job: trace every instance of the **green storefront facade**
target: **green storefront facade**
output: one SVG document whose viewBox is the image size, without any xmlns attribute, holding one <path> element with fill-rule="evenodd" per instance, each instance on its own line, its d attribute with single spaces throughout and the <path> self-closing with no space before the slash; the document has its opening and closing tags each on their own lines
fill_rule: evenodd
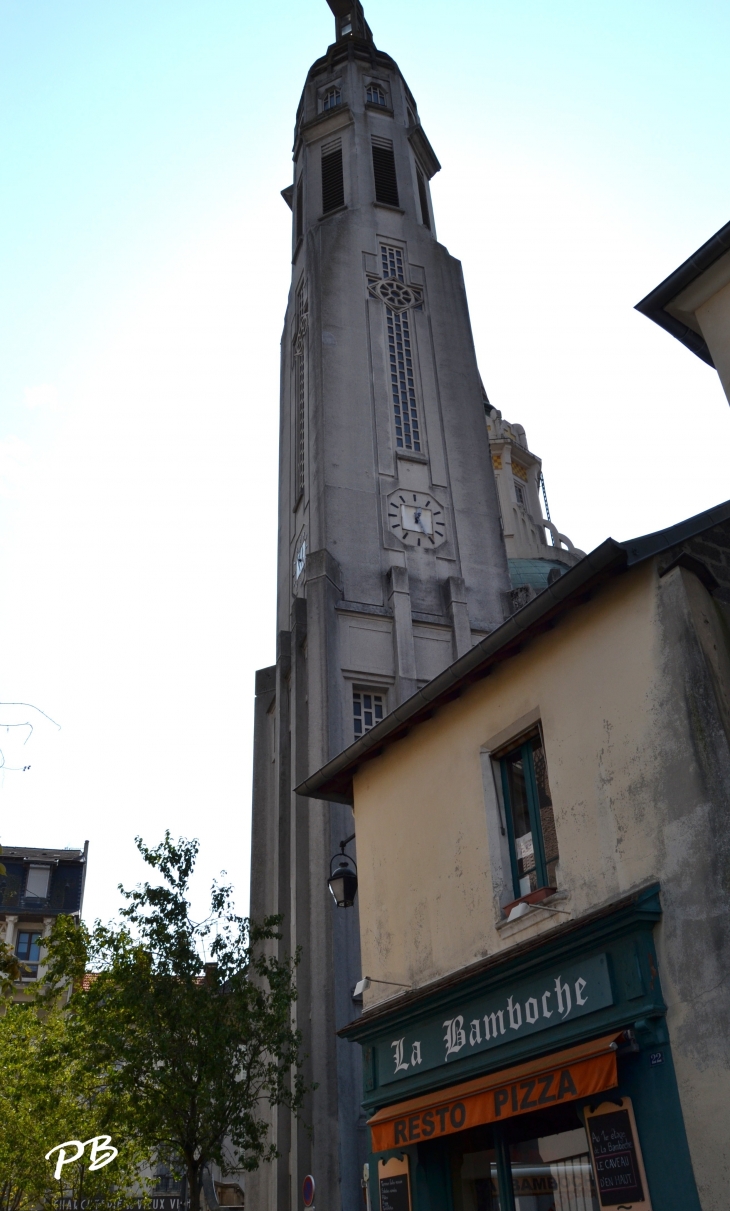
<svg viewBox="0 0 730 1211">
<path fill-rule="evenodd" d="M 379 1004 L 339 1033 L 363 1046 L 363 1107 L 370 1123 L 369 1198 L 373 1211 L 464 1211 L 597 1211 L 604 1207 L 700 1211 L 674 1069 L 655 935 L 661 920 L 660 886 L 655 883 L 542 935 L 497 954 L 424 988 Z M 580 1073 L 595 1081 L 588 1094 L 581 1090 Z M 595 1085 L 597 1071 L 614 1073 Z M 603 1051 L 600 1061 L 580 1058 Z"/>
</svg>

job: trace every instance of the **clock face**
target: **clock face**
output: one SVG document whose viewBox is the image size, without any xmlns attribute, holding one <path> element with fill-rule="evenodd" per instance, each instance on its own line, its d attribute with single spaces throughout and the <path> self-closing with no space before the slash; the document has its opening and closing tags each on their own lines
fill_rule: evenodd
<svg viewBox="0 0 730 1211">
<path fill-rule="evenodd" d="M 430 494 L 408 490 L 397 490 L 388 496 L 388 527 L 393 534 L 409 547 L 431 549 L 441 544 L 445 539 L 445 512 L 439 501 Z"/>
</svg>

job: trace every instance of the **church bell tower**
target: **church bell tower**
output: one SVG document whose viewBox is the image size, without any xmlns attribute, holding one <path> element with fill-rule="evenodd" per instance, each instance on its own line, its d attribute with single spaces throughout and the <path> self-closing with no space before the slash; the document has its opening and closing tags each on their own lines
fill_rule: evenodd
<svg viewBox="0 0 730 1211">
<path fill-rule="evenodd" d="M 419 120 L 417 104 L 394 60 L 377 49 L 358 0 L 327 0 L 335 18 L 335 40 L 310 69 L 296 116 L 292 183 L 281 192 L 292 211 L 292 280 L 282 335 L 278 560 L 277 662 L 257 673 L 252 836 L 251 916 L 282 913 L 285 951 L 302 946 L 295 1017 L 304 1036 L 305 1078 L 318 1084 L 306 1107 L 310 1133 L 281 1108 L 273 1114 L 272 1133 L 282 1159 L 246 1179 L 248 1211 L 296 1211 L 306 1174 L 315 1179 L 315 1204 L 327 1211 L 361 1211 L 361 1169 L 367 1153 L 359 1049 L 336 1035 L 360 1010 L 351 997 L 360 971 L 357 908 L 337 909 L 326 886 L 332 856 L 355 830 L 351 808 L 296 797 L 292 789 L 504 621 L 510 585 L 479 376 L 461 267 L 437 239 L 429 182 L 441 167 Z"/>
</svg>

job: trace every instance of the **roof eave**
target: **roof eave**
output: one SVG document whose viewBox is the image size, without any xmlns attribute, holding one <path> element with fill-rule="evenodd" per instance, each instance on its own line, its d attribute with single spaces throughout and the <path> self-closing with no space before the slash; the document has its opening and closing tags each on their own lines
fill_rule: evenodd
<svg viewBox="0 0 730 1211">
<path fill-rule="evenodd" d="M 707 364 L 714 368 L 714 362 L 703 336 L 670 314 L 666 309 L 681 293 L 717 261 L 730 250 L 730 222 L 715 234 L 641 301 L 635 305 L 635 309 L 666 330 Z"/>
<path fill-rule="evenodd" d="M 294 789 L 299 796 L 349 804 L 353 803 L 352 779 L 362 763 L 380 754 L 385 745 L 405 736 L 418 721 L 427 718 L 440 706 L 489 673 L 493 665 L 509 657 L 525 642 L 549 626 L 554 618 L 564 612 L 611 575 L 625 570 L 673 548 L 720 523 L 730 520 L 730 500 L 665 529 L 620 544 L 610 538 L 574 565 L 561 577 L 463 656 L 394 710 L 381 722 Z"/>
<path fill-rule="evenodd" d="M 626 566 L 626 552 L 620 544 L 609 538 L 473 648 L 394 710 L 381 722 L 318 771 L 294 789 L 298 795 L 349 804 L 353 802 L 352 779 L 361 763 L 378 755 L 385 743 L 390 743 L 406 734 L 419 719 L 427 716 L 452 694 L 460 693 L 470 683 L 486 675 L 493 664 L 507 657 L 513 649 L 533 632 L 543 629 L 552 616 L 563 611 L 575 597 L 579 597 L 618 566 Z"/>
</svg>

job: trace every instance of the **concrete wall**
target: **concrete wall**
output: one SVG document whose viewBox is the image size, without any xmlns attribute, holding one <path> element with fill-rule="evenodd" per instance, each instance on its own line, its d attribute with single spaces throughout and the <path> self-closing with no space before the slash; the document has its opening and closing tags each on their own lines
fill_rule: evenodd
<svg viewBox="0 0 730 1211">
<path fill-rule="evenodd" d="M 362 768 L 355 781 L 363 971 L 371 977 L 418 985 L 545 930 L 651 878 L 661 880 L 664 915 L 657 941 L 669 1029 L 698 1188 L 706 1211 L 725 1209 L 730 1181 L 730 987 L 730 832 L 727 821 L 730 751 L 728 744 L 730 668 L 727 616 L 692 573 L 677 567 L 662 578 L 652 563 L 620 576 L 472 688 Z M 508 924 L 500 908 L 512 895 L 488 751 L 539 717 L 543 730 L 560 853 L 559 893 L 549 903 L 566 914 L 539 912 Z M 390 993 L 376 983 L 366 995 L 366 1007 Z"/>
</svg>

